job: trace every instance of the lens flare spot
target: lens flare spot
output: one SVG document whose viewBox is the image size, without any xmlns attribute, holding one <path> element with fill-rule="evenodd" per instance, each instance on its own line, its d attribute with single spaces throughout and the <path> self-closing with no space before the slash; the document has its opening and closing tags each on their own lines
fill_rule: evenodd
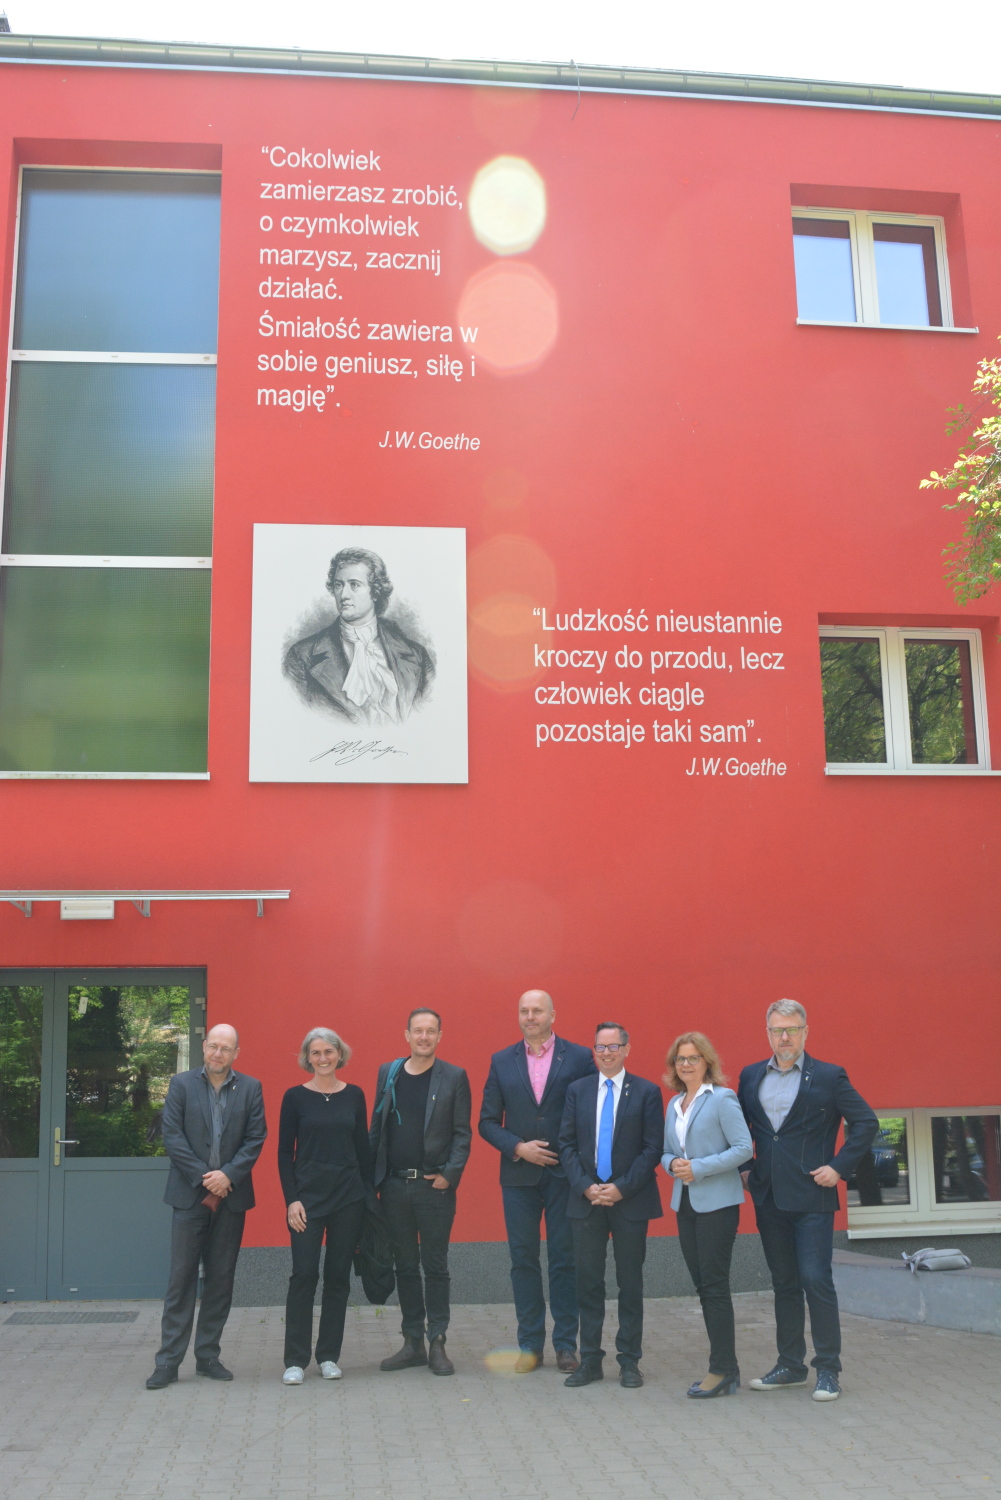
<svg viewBox="0 0 1001 1500">
<path fill-rule="evenodd" d="M 520 1349 L 501 1348 L 492 1350 L 484 1356 L 484 1364 L 490 1373 L 502 1376 L 515 1376 L 515 1366 L 520 1356 Z"/>
<path fill-rule="evenodd" d="M 470 190 L 468 208 L 472 229 L 478 241 L 495 254 L 506 256 L 522 253 L 533 246 L 545 227 L 547 212 L 545 183 L 535 168 L 523 158 L 503 155 L 495 158 L 477 172 Z"/>
<path fill-rule="evenodd" d="M 475 347 L 476 358 L 496 374 L 509 375 L 529 372 L 539 366 L 552 349 L 559 331 L 558 303 L 555 291 L 545 277 L 532 266 L 522 262 L 499 262 L 491 264 L 470 278 L 463 291 L 458 310 L 459 324 L 478 329 Z"/>
<path fill-rule="evenodd" d="M 473 551 L 469 558 L 467 574 L 469 609 L 468 646 L 470 667 L 477 680 L 497 691 L 518 691 L 535 685 L 545 669 L 535 667 L 535 646 L 551 645 L 551 639 L 542 630 L 541 614 L 535 612 L 543 606 L 553 609 L 556 593 L 555 569 L 547 553 L 528 537 L 508 534 L 496 536 Z"/>
</svg>

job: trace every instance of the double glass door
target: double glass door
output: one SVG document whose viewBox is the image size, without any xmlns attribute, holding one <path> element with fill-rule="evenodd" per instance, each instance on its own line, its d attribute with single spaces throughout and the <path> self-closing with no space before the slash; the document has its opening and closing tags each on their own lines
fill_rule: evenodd
<svg viewBox="0 0 1001 1500">
<path fill-rule="evenodd" d="M 0 971 L 0 1299 L 21 1300 L 161 1297 L 169 1264 L 170 1210 L 161 1202 L 168 1165 L 162 1138 L 162 1110 L 171 1077 L 200 1061 L 205 1022 L 204 974 L 200 970 Z"/>
</svg>

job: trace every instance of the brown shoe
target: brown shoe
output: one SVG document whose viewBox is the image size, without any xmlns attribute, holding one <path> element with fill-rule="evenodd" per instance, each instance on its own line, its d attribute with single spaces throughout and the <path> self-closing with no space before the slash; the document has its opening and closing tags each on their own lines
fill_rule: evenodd
<svg viewBox="0 0 1001 1500">
<path fill-rule="evenodd" d="M 424 1366 L 428 1364 L 428 1355 L 425 1349 L 423 1336 L 417 1338 L 405 1335 L 403 1347 L 394 1355 L 383 1360 L 380 1365 L 381 1371 L 395 1371 L 418 1366 Z"/>
<path fill-rule="evenodd" d="M 544 1353 L 522 1349 L 514 1366 L 514 1372 L 519 1375 L 529 1373 L 533 1371 L 544 1363 Z"/>
<path fill-rule="evenodd" d="M 427 1363 L 432 1374 L 443 1376 L 451 1376 L 454 1372 L 454 1365 L 445 1352 L 445 1339 L 443 1334 L 432 1339 L 428 1348 Z"/>
<path fill-rule="evenodd" d="M 557 1367 L 560 1372 L 568 1375 L 574 1373 L 578 1368 L 579 1362 L 575 1351 L 567 1349 L 562 1349 L 557 1352 L 556 1359 Z"/>
</svg>

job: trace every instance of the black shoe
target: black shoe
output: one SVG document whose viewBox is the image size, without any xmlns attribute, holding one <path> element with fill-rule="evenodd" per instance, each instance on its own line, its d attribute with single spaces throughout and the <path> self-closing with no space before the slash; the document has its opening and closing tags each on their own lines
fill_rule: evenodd
<svg viewBox="0 0 1001 1500">
<path fill-rule="evenodd" d="M 783 1389 L 805 1388 L 809 1380 L 805 1368 L 801 1373 L 779 1363 L 763 1377 L 752 1379 L 749 1383 L 749 1388 L 758 1391 L 769 1391 Z"/>
<path fill-rule="evenodd" d="M 430 1341 L 427 1357 L 427 1363 L 431 1373 L 440 1376 L 449 1376 L 454 1374 L 454 1365 L 445 1352 L 445 1335 L 438 1335 Z"/>
<path fill-rule="evenodd" d="M 169 1384 L 178 1381 L 178 1371 L 176 1366 L 157 1365 L 152 1374 L 146 1381 L 146 1388 L 150 1390 L 157 1390 L 166 1388 Z"/>
<path fill-rule="evenodd" d="M 578 1369 L 579 1363 L 575 1349 L 561 1349 L 557 1351 L 556 1360 L 557 1367 L 560 1372 L 566 1374 L 572 1374 Z"/>
<path fill-rule="evenodd" d="M 644 1383 L 644 1378 L 637 1364 L 632 1362 L 620 1364 L 619 1384 L 625 1388 L 641 1388 Z"/>
<path fill-rule="evenodd" d="M 736 1393 L 740 1385 L 739 1373 L 734 1373 L 729 1376 L 721 1378 L 716 1385 L 708 1389 L 703 1389 L 701 1382 L 696 1382 L 689 1388 L 687 1395 L 694 1399 L 711 1399 Z"/>
<path fill-rule="evenodd" d="M 381 1371 L 395 1371 L 418 1366 L 426 1366 L 428 1362 L 428 1356 L 425 1348 L 423 1336 L 413 1337 L 405 1335 L 403 1347 L 394 1355 L 383 1360 L 380 1364 Z"/>
<path fill-rule="evenodd" d="M 569 1388 L 581 1387 L 603 1379 L 603 1369 L 600 1361 L 593 1361 L 583 1360 L 575 1371 L 564 1380 L 564 1385 Z"/>
<path fill-rule="evenodd" d="M 218 1381 L 233 1381 L 233 1374 L 217 1359 L 196 1361 L 196 1374 Z"/>
</svg>

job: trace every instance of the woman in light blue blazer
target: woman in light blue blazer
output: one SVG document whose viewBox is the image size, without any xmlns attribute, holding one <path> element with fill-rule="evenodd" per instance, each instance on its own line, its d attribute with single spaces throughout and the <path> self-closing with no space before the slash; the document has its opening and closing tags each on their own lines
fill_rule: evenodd
<svg viewBox="0 0 1001 1500">
<path fill-rule="evenodd" d="M 740 1384 L 735 1345 L 734 1319 L 729 1280 L 732 1255 L 744 1193 L 739 1168 L 753 1156 L 752 1141 L 735 1093 L 725 1085 L 718 1054 L 706 1035 L 692 1031 L 677 1037 L 668 1054 L 665 1082 L 678 1092 L 666 1109 L 663 1167 L 674 1180 L 671 1207 L 676 1211 L 681 1248 L 700 1300 L 710 1344 L 709 1375 L 689 1388 L 688 1397 L 706 1399 L 735 1393 Z"/>
</svg>

